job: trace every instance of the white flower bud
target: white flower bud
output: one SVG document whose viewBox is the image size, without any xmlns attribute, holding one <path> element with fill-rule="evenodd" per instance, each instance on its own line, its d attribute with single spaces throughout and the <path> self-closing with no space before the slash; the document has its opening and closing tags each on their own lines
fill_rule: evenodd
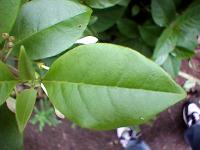
<svg viewBox="0 0 200 150">
<path fill-rule="evenodd" d="M 16 111 L 16 100 L 13 98 L 9 97 L 6 101 L 7 106 L 9 110 L 11 110 L 14 114 Z"/>
<path fill-rule="evenodd" d="M 87 36 L 85 37 L 80 39 L 75 42 L 75 43 L 80 44 L 85 44 L 85 45 L 89 44 L 93 44 L 98 42 L 98 39 L 96 37 L 92 36 Z"/>
</svg>

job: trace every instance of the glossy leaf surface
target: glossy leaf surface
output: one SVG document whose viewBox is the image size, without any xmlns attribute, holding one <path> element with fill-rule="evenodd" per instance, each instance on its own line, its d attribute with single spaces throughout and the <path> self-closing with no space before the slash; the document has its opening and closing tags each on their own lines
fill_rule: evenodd
<svg viewBox="0 0 200 150">
<path fill-rule="evenodd" d="M 35 0 L 24 4 L 17 20 L 16 24 L 14 28 L 14 34 L 17 40 L 16 44 L 14 48 L 15 53 L 19 51 L 21 45 L 24 45 L 28 55 L 33 59 L 39 59 L 48 57 L 56 55 L 62 52 L 67 49 L 75 43 L 82 35 L 89 21 L 91 13 L 91 9 L 78 3 L 72 1 L 62 0 Z"/>
<path fill-rule="evenodd" d="M 17 15 L 19 11 L 21 3 L 21 0 L 0 0 L 0 35 L 3 33 L 9 33 L 11 30 L 14 24 L 17 17 Z M 0 42 L 2 41 L 2 37 L 0 36 Z"/>
<path fill-rule="evenodd" d="M 185 97 L 185 93 L 181 87 L 175 83 L 167 73 L 162 70 L 159 66 L 137 52 L 131 49 L 125 47 L 108 44 L 93 44 L 78 47 L 65 54 L 53 63 L 50 70 L 44 78 L 43 82 L 48 92 L 48 95 L 51 101 L 58 110 L 73 121 L 83 127 L 102 130 L 107 129 L 113 129 L 120 126 L 125 126 L 144 123 L 168 107 L 174 104 Z"/>
<path fill-rule="evenodd" d="M 29 90 L 25 90 L 21 92 L 21 93 L 17 95 L 16 104 L 16 117 L 18 125 L 20 131 L 21 133 L 24 129 L 30 117 L 33 110 L 36 99 L 37 93 L 34 89 L 27 89 Z"/>
</svg>

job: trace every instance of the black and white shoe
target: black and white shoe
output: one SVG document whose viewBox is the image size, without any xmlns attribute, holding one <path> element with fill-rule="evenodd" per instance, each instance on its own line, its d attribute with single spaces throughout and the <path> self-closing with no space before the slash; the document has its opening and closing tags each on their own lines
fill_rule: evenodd
<svg viewBox="0 0 200 150">
<path fill-rule="evenodd" d="M 129 127 L 119 127 L 121 128 L 117 128 L 117 135 L 119 139 L 120 144 L 125 148 L 126 148 L 129 142 L 132 141 L 137 140 L 139 138 L 139 134 L 133 129 Z"/>
<path fill-rule="evenodd" d="M 200 108 L 194 103 L 189 102 L 187 103 L 186 103 L 183 109 L 183 117 L 185 124 L 189 127 L 190 127 L 195 124 L 198 123 L 200 123 Z"/>
</svg>

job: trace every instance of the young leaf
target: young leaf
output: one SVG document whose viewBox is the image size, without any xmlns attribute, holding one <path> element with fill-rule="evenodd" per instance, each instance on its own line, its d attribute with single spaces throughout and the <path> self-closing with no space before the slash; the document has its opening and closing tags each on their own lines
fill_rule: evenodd
<svg viewBox="0 0 200 150">
<path fill-rule="evenodd" d="M 30 117 L 33 110 L 36 99 L 37 93 L 34 89 L 27 89 L 29 90 L 25 90 L 21 92 L 21 93 L 17 95 L 16 104 L 16 117 L 18 125 L 20 131 L 21 133 L 24 129 Z"/>
<path fill-rule="evenodd" d="M 170 24 L 171 21 L 175 18 L 176 12 L 175 4 L 174 4 L 173 0 L 152 0 L 151 6 L 151 10 L 152 16 L 156 24 L 157 24 L 162 27 L 162 26 L 166 26 Z"/>
<path fill-rule="evenodd" d="M 1 107 L 0 105 L 0 142 L 1 150 L 22 150 L 23 148 L 23 135 L 18 131 L 16 119 L 14 113 L 13 113 L 10 111 L 8 109 L 6 105 L 2 105 Z"/>
<path fill-rule="evenodd" d="M 91 7 L 94 8 L 102 9 L 107 8 L 113 6 L 117 4 L 121 1 L 123 0 L 85 0 L 84 2 Z"/>
<path fill-rule="evenodd" d="M 9 33 L 11 30 L 15 22 L 18 12 L 20 8 L 21 0 L 0 0 L 0 44 L 2 40 L 1 34 L 4 33 Z"/>
<path fill-rule="evenodd" d="M 27 54 L 33 59 L 39 59 L 53 56 L 58 54 L 62 52 L 72 46 L 82 35 L 89 21 L 90 16 L 92 11 L 87 7 L 72 1 L 62 0 L 38 0 L 32 1 L 25 3 L 22 8 L 14 28 L 14 34 L 17 40 L 14 49 L 15 53 L 19 51 L 21 45 L 25 46 Z"/>
<path fill-rule="evenodd" d="M 20 79 L 25 80 L 30 80 L 35 79 L 35 71 L 32 65 L 32 63 L 30 59 L 27 55 L 25 50 L 23 46 L 21 46 L 19 58 L 19 73 Z"/>
<path fill-rule="evenodd" d="M 77 124 L 83 127 L 102 130 L 107 129 L 113 129 L 122 126 L 126 126 L 143 123 L 154 117 L 154 116 L 185 97 L 185 93 L 183 89 L 173 81 L 169 75 L 165 72 L 155 63 L 133 50 L 125 47 L 109 44 L 92 44 L 77 47 L 65 54 L 56 61 L 55 62 L 43 80 L 43 82 L 47 90 L 49 98 L 53 104 L 59 111 Z"/>
<path fill-rule="evenodd" d="M 6 100 L 8 98 L 14 87 L 15 85 L 16 87 L 17 82 L 18 82 L 11 73 L 10 71 L 4 63 L 0 61 L 0 105 L 2 105 Z"/>
</svg>

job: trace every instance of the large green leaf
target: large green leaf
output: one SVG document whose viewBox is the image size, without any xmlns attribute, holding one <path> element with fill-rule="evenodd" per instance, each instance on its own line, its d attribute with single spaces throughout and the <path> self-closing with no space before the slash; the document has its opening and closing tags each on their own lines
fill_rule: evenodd
<svg viewBox="0 0 200 150">
<path fill-rule="evenodd" d="M 18 131 L 17 124 L 14 113 L 13 113 L 7 109 L 6 105 L 2 105 L 1 107 L 0 105 L 0 149 L 3 150 L 22 150 L 23 148 L 23 135 Z"/>
<path fill-rule="evenodd" d="M 91 26 L 92 30 L 93 30 L 97 32 L 102 32 L 108 29 L 114 25 L 119 18 L 123 15 L 125 8 L 126 7 L 120 6 L 115 6 L 113 7 L 101 10 L 94 10 L 94 16 L 98 17 L 97 18 L 97 21 Z"/>
<path fill-rule="evenodd" d="M 30 59 L 27 55 L 23 46 L 22 46 L 20 50 L 19 61 L 19 73 L 20 79 L 25 80 L 30 80 L 35 79 L 35 71 L 33 67 L 33 65 Z"/>
<path fill-rule="evenodd" d="M 0 105 L 2 105 L 9 96 L 12 91 L 14 87 L 17 83 L 16 79 L 14 77 L 11 73 L 10 71 L 4 63 L 0 61 Z"/>
<path fill-rule="evenodd" d="M 21 92 L 21 93 L 17 95 L 16 104 L 16 117 L 18 125 L 20 131 L 21 133 L 24 129 L 30 117 L 33 110 L 36 99 L 37 93 L 34 89 L 28 89 Z"/>
<path fill-rule="evenodd" d="M 173 81 L 167 73 L 162 70 L 159 66 L 150 60 L 133 50 L 125 47 L 109 44 L 94 44 L 88 45 L 80 46 L 68 52 L 61 57 L 52 65 L 50 70 L 44 78 L 43 82 L 48 92 L 48 95 L 51 101 L 58 110 L 76 123 L 83 127 L 97 129 L 112 129 L 117 127 L 143 123 L 152 118 L 157 114 L 185 97 L 185 93 L 182 88 Z"/>
<path fill-rule="evenodd" d="M 90 6 L 90 7 L 95 8 L 101 9 L 113 6 L 117 4 L 121 1 L 123 0 L 85 0 L 84 2 Z"/>
<path fill-rule="evenodd" d="M 174 17 L 175 19 L 176 12 L 175 5 L 173 1 L 174 0 L 152 0 L 151 6 L 151 10 L 152 16 L 156 24 L 158 24 L 160 26 L 165 26 L 169 24 L 172 20 Z"/>
<path fill-rule="evenodd" d="M 15 22 L 18 12 L 20 8 L 21 0 L 0 0 L 0 35 L 3 33 L 9 33 L 13 26 Z M 2 41 L 2 37 L 0 36 L 0 42 Z"/>
<path fill-rule="evenodd" d="M 72 1 L 62 0 L 35 0 L 24 4 L 17 20 L 16 24 L 14 28 L 14 33 L 16 37 L 17 41 L 13 51 L 19 51 L 20 46 L 24 45 L 29 56 L 33 59 L 38 59 L 53 56 L 60 53 L 68 48 L 74 44 L 76 40 L 80 38 L 88 23 L 91 13 L 91 9 L 87 8 L 87 7 L 80 4 Z"/>
</svg>

